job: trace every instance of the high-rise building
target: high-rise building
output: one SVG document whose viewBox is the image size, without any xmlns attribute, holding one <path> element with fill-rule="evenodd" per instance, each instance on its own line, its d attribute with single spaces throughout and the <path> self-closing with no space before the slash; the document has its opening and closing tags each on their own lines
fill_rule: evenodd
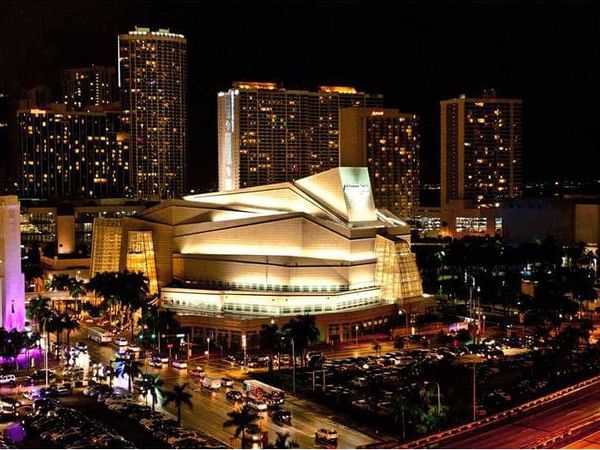
<svg viewBox="0 0 600 450">
<path fill-rule="evenodd" d="M 106 107 L 117 100 L 116 71 L 115 67 L 95 66 L 64 70 L 62 73 L 62 80 L 63 100 L 66 105 L 68 110 L 79 111 L 87 111 L 92 110 L 96 107 Z"/>
<path fill-rule="evenodd" d="M 22 109 L 17 112 L 18 133 L 22 164 L 21 169 L 21 196 L 29 198 L 44 198 L 48 199 L 122 197 L 128 195 L 129 171 L 128 151 L 126 133 L 119 131 L 120 123 L 120 112 L 83 112 L 67 111 L 64 104 L 51 104 L 47 109 Z"/>
<path fill-rule="evenodd" d="M 187 140 L 187 41 L 183 35 L 172 33 L 167 29 L 152 30 L 136 27 L 135 31 L 119 35 L 118 40 L 118 84 L 121 89 L 122 106 L 124 111 L 124 122 L 130 134 L 130 144 L 131 182 L 133 193 L 136 197 L 147 198 L 172 198 L 185 193 L 185 183 Z"/>
<path fill-rule="evenodd" d="M 219 190 L 223 191 L 274 183 L 291 181 L 318 173 L 339 166 L 339 112 L 341 108 L 367 106 L 380 107 L 383 103 L 383 96 L 367 94 L 351 87 L 323 86 L 317 91 L 289 90 L 275 83 L 253 82 L 235 82 L 230 90 L 218 93 L 218 141 L 219 163 Z"/>
<path fill-rule="evenodd" d="M 7 330 L 17 329 L 22 330 L 24 325 L 25 313 L 24 294 L 25 290 L 24 277 L 21 268 L 20 225 L 20 205 L 16 196 L 0 196 L 0 326 Z"/>
<path fill-rule="evenodd" d="M 376 208 L 386 208 L 401 217 L 411 217 L 419 202 L 419 164 L 420 138 L 418 128 L 418 117 L 414 114 L 405 114 L 393 109 L 373 108 L 347 108 L 340 111 L 340 166 L 368 167 Z"/>
<path fill-rule="evenodd" d="M 469 98 L 463 97 L 441 101 L 441 203 L 442 207 L 454 200 L 464 201 L 476 207 L 498 206 L 503 200 L 519 196 L 522 179 L 522 100 L 497 98 L 492 90 L 477 98 Z"/>
</svg>

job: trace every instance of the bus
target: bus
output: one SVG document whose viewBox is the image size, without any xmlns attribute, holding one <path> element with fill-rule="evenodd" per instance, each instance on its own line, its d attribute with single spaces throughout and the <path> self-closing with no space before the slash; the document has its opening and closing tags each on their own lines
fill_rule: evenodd
<svg viewBox="0 0 600 450">
<path fill-rule="evenodd" d="M 112 334 L 108 331 L 98 327 L 90 327 L 88 330 L 88 338 L 93 341 L 101 344 L 108 343 L 112 342 Z"/>
<path fill-rule="evenodd" d="M 243 386 L 244 392 L 248 399 L 271 406 L 279 405 L 283 404 L 285 395 L 284 391 L 280 389 L 261 382 L 257 380 L 250 379 L 243 382 Z"/>
</svg>

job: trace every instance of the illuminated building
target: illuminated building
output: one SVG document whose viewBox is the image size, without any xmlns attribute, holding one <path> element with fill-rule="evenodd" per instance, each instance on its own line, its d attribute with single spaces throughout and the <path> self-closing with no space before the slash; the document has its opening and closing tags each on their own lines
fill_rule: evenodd
<svg viewBox="0 0 600 450">
<path fill-rule="evenodd" d="M 87 111 L 92 110 L 96 107 L 106 107 L 117 100 L 116 71 L 115 67 L 93 66 L 89 67 L 63 70 L 62 75 L 62 80 L 63 100 L 69 111 Z"/>
<path fill-rule="evenodd" d="M 21 156 L 21 196 L 28 198 L 62 199 L 73 198 L 124 197 L 128 191 L 129 171 L 127 140 L 125 134 L 119 131 L 119 112 L 82 112 L 66 111 L 65 105 L 53 104 L 45 109 L 18 110 L 17 115 L 18 131 Z"/>
<path fill-rule="evenodd" d="M 373 108 L 347 108 L 340 111 L 340 166 L 363 166 L 368 168 L 376 208 L 386 208 L 402 218 L 411 217 L 419 203 L 419 163 L 420 141 L 418 129 L 418 117 L 414 114 L 405 114 L 393 109 Z"/>
<path fill-rule="evenodd" d="M 271 318 L 281 324 L 298 314 L 315 314 L 325 340 L 347 340 L 356 325 L 370 327 L 384 324 L 401 307 L 413 313 L 425 310 L 420 275 L 409 245 L 410 231 L 407 225 L 391 213 L 375 209 L 367 168 L 335 168 L 297 181 L 223 192 L 189 196 L 182 200 L 169 200 L 149 208 L 134 216 L 121 219 L 122 233 L 120 251 L 113 249 L 114 240 L 100 228 L 94 230 L 93 266 L 97 258 L 118 260 L 120 269 L 129 268 L 133 260 L 140 261 L 152 283 L 152 259 L 155 258 L 156 279 L 160 287 L 162 306 L 175 311 L 181 324 L 196 334 L 206 333 L 213 328 L 227 338 L 229 343 L 239 343 L 243 333 L 257 333 L 262 323 Z"/>
<path fill-rule="evenodd" d="M 339 111 L 343 108 L 361 106 L 381 107 L 383 103 L 383 96 L 366 94 L 351 87 L 321 86 L 318 91 L 288 90 L 275 83 L 255 82 L 235 82 L 230 90 L 218 93 L 218 128 L 219 190 L 224 191 L 247 187 L 290 181 L 312 175 L 339 166 Z"/>
<path fill-rule="evenodd" d="M 0 203 L 0 320 L 0 326 L 8 330 L 16 329 L 23 330 L 25 315 L 24 295 L 25 289 L 24 276 L 21 270 L 21 256 L 19 228 L 20 218 L 20 211 L 19 202 L 16 196 L 0 196 Z"/>
<path fill-rule="evenodd" d="M 91 259 L 90 266 L 90 278 L 96 274 L 106 272 L 117 272 L 120 270 L 119 263 L 119 258 L 114 255 L 119 255 L 121 250 L 122 228 L 120 219 L 116 218 L 100 218 L 94 218 L 93 227 L 94 232 L 92 238 L 92 253 L 95 257 Z"/>
<path fill-rule="evenodd" d="M 131 167 L 131 183 L 134 195 L 141 198 L 173 198 L 185 193 L 185 181 L 187 142 L 187 42 L 183 35 L 172 33 L 167 29 L 152 30 L 136 27 L 135 31 L 119 35 L 118 41 L 118 84 L 121 89 L 125 127 L 130 131 Z"/>
<path fill-rule="evenodd" d="M 470 206 L 479 207 L 497 207 L 502 201 L 519 196 L 522 179 L 522 144 L 521 140 L 522 108 L 522 100 L 497 98 L 492 91 L 479 98 L 467 98 L 463 96 L 457 99 L 441 101 L 441 207 L 452 201 L 461 201 Z"/>
</svg>

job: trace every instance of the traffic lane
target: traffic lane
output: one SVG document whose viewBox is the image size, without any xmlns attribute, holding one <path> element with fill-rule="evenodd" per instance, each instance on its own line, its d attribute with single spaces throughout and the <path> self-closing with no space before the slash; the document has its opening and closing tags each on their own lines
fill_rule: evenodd
<svg viewBox="0 0 600 450">
<path fill-rule="evenodd" d="M 524 417 L 486 431 L 473 431 L 474 435 L 461 439 L 449 442 L 444 442 L 443 446 L 447 448 L 513 448 L 530 445 L 540 439 L 553 437 L 558 431 L 578 423 L 596 414 L 600 405 L 600 393 L 595 386 L 590 386 L 552 404 L 544 406 L 541 410 Z"/>
<path fill-rule="evenodd" d="M 566 448 L 578 449 L 595 448 L 600 448 L 600 432 L 597 432 L 576 441 L 565 447 Z"/>
</svg>

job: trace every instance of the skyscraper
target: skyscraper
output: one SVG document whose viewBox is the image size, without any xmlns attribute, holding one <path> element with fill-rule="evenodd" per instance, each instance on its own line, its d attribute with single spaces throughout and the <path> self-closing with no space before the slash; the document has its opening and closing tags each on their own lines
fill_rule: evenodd
<svg viewBox="0 0 600 450">
<path fill-rule="evenodd" d="M 135 196 L 145 198 L 172 198 L 185 193 L 185 181 L 187 142 L 187 41 L 183 35 L 172 33 L 167 29 L 152 30 L 136 27 L 135 31 L 119 35 L 118 40 L 118 84 L 121 89 L 121 95 L 125 126 L 129 130 L 130 140 L 131 185 Z"/>
<path fill-rule="evenodd" d="M 522 145 L 521 141 L 522 125 L 522 100 L 496 98 L 495 92 L 491 91 L 478 98 L 469 98 L 463 97 L 441 101 L 441 203 L 442 207 L 454 200 L 464 201 L 476 207 L 489 206 L 496 206 L 505 199 L 519 196 L 522 179 Z"/>
<path fill-rule="evenodd" d="M 125 197 L 128 193 L 129 166 L 126 134 L 119 131 L 120 123 L 120 112 L 85 112 L 67 111 L 64 104 L 52 104 L 44 109 L 20 109 L 17 113 L 18 137 L 21 159 L 21 196 L 31 198 L 61 199 L 69 198 Z"/>
<path fill-rule="evenodd" d="M 20 226 L 20 204 L 16 196 L 0 196 L 0 326 L 7 330 L 17 329 L 22 330 L 24 325 L 25 315 L 24 292 L 24 276 L 21 269 Z"/>
<path fill-rule="evenodd" d="M 218 93 L 218 140 L 219 162 L 219 190 L 223 191 L 253 186 L 290 181 L 315 174 L 339 166 L 339 110 L 346 107 L 371 106 L 383 106 L 383 96 L 367 94 L 351 87 L 323 86 L 318 91 L 288 90 L 276 83 L 254 82 L 235 82 L 230 90 Z"/>
<path fill-rule="evenodd" d="M 116 71 L 114 67 L 94 66 L 89 67 L 63 70 L 62 75 L 62 82 L 63 100 L 66 105 L 68 110 L 75 111 L 86 111 L 94 109 L 94 107 L 105 107 L 117 100 Z"/>
<path fill-rule="evenodd" d="M 414 114 L 405 114 L 393 109 L 373 108 L 345 108 L 340 111 L 340 166 L 368 167 L 375 205 L 379 208 L 386 208 L 401 217 L 411 217 L 419 202 L 419 164 L 420 138 L 418 128 L 418 117 Z"/>
</svg>

